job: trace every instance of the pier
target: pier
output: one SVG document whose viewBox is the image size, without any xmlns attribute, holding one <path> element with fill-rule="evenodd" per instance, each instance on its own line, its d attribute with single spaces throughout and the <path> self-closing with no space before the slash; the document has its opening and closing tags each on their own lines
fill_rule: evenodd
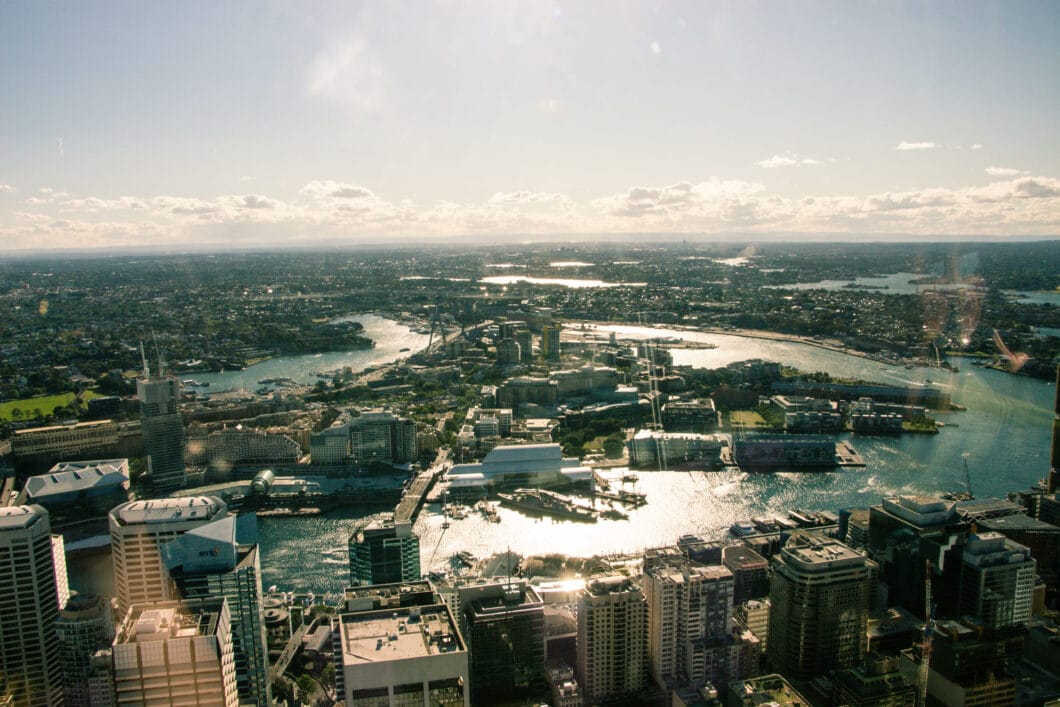
<svg viewBox="0 0 1060 707">
<path fill-rule="evenodd" d="M 394 523 L 399 524 L 405 523 L 412 524 L 425 503 L 428 493 L 445 469 L 444 464 L 419 473 L 405 491 L 395 510 Z"/>
</svg>

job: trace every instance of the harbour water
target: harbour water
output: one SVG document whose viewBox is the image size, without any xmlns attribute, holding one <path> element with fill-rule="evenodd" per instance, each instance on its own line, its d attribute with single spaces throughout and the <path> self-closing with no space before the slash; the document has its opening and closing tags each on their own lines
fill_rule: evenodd
<svg viewBox="0 0 1060 707">
<path fill-rule="evenodd" d="M 955 359 L 959 372 L 922 368 L 907 369 L 799 343 L 645 327 L 600 326 L 601 333 L 616 332 L 620 338 L 673 337 L 715 344 L 711 349 L 672 349 L 675 363 L 712 368 L 751 358 L 775 360 L 800 369 L 900 385 L 930 380 L 947 388 L 965 411 L 939 414 L 947 426 L 939 434 L 886 437 L 845 436 L 865 459 L 866 467 L 831 472 L 750 474 L 736 471 L 639 472 L 637 484 L 628 486 L 647 494 L 648 503 L 639 509 L 627 509 L 629 520 L 602 520 L 593 524 L 527 517 L 515 509 L 499 507 L 500 523 L 491 523 L 474 511 L 444 528 L 438 505 L 427 505 L 416 523 L 423 569 L 448 569 L 451 556 L 464 549 L 479 557 L 507 549 L 523 554 L 560 553 L 577 556 L 626 552 L 672 542 L 681 534 L 696 533 L 709 538 L 722 536 L 735 520 L 793 509 L 832 510 L 878 503 L 882 497 L 898 493 L 929 493 L 964 490 L 963 454 L 967 453 L 975 496 L 1004 496 L 1008 491 L 1028 487 L 1047 473 L 1053 384 L 972 366 L 968 360 Z M 338 592 L 347 583 L 346 541 L 351 531 L 364 517 L 363 511 L 338 510 L 318 518 L 260 519 L 259 528 L 264 583 L 297 591 Z M 300 377 L 316 368 L 351 364 L 305 362 L 306 357 L 270 360 L 272 371 L 260 375 Z M 89 567 L 83 572 L 71 572 L 71 585 L 107 578 L 104 570 Z M 413 333 L 393 343 L 394 349 L 421 347 L 427 337 Z"/>
</svg>

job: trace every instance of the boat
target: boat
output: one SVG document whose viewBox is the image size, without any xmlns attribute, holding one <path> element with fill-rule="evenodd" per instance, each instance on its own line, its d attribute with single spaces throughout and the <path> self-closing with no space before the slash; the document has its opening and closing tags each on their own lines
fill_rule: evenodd
<svg viewBox="0 0 1060 707">
<path fill-rule="evenodd" d="M 737 537 L 746 537 L 755 534 L 757 531 L 755 524 L 749 520 L 735 521 L 730 527 L 730 532 Z"/>
<path fill-rule="evenodd" d="M 597 515 L 594 510 L 575 504 L 570 498 L 557 493 L 541 489 L 525 489 L 517 489 L 510 494 L 504 493 L 497 494 L 503 504 L 535 514 L 546 515 L 559 518 L 588 522 L 597 522 Z"/>
<path fill-rule="evenodd" d="M 402 352 L 409 352 L 411 349 L 408 347 L 404 347 L 399 349 L 399 353 Z"/>
</svg>

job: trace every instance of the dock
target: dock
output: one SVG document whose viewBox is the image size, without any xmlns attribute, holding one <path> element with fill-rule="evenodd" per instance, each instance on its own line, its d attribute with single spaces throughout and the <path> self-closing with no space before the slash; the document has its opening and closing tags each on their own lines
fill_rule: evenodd
<svg viewBox="0 0 1060 707">
<path fill-rule="evenodd" d="M 836 458 L 837 466 L 842 467 L 865 467 L 866 463 L 857 451 L 848 443 L 844 441 L 836 442 Z"/>
<path fill-rule="evenodd" d="M 440 467 L 435 469 L 420 472 L 406 490 L 396 507 L 394 520 L 395 524 L 413 523 L 426 500 L 429 492 L 444 469 Z"/>
</svg>

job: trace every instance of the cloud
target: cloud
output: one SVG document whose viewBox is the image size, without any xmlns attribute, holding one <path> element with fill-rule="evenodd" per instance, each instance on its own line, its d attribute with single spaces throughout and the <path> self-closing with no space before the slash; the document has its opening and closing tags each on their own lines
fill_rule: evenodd
<svg viewBox="0 0 1060 707">
<path fill-rule="evenodd" d="M 894 149 L 898 151 L 913 151 L 934 149 L 937 145 L 935 142 L 917 142 L 901 141 Z"/>
<path fill-rule="evenodd" d="M 970 149 L 974 151 L 982 150 L 983 146 L 983 145 L 979 143 L 975 143 L 971 145 L 970 146 L 969 150 Z"/>
<path fill-rule="evenodd" d="M 798 166 L 802 165 L 809 166 L 823 165 L 825 161 L 809 158 L 802 158 L 790 152 L 786 152 L 783 154 L 777 154 L 767 159 L 757 163 L 758 166 L 767 169 L 772 169 L 791 166 Z"/>
<path fill-rule="evenodd" d="M 650 50 L 655 54 L 658 55 L 662 53 L 661 47 L 657 41 L 652 41 L 649 46 Z"/>
<path fill-rule="evenodd" d="M 554 113 L 559 112 L 562 108 L 562 100 L 554 98 L 550 98 L 548 99 L 542 99 L 538 104 L 538 111 L 544 113 Z"/>
<path fill-rule="evenodd" d="M 0 193 L 12 193 L 18 191 L 17 188 L 9 184 L 4 183 L 0 183 Z"/>
<path fill-rule="evenodd" d="M 390 80 L 376 51 L 362 37 L 354 36 L 333 43 L 314 57 L 307 76 L 306 89 L 309 95 L 325 98 L 344 106 L 352 116 L 357 117 L 378 112 L 387 107 L 390 90 Z"/>
<path fill-rule="evenodd" d="M 300 194 L 316 199 L 373 199 L 377 196 L 370 190 L 364 187 L 331 180 L 317 180 L 308 183 L 300 189 Z"/>
<path fill-rule="evenodd" d="M 1018 169 L 994 166 L 989 166 L 984 170 L 989 176 L 1004 177 L 1008 177 L 1017 176 L 1026 173 Z"/>
</svg>

